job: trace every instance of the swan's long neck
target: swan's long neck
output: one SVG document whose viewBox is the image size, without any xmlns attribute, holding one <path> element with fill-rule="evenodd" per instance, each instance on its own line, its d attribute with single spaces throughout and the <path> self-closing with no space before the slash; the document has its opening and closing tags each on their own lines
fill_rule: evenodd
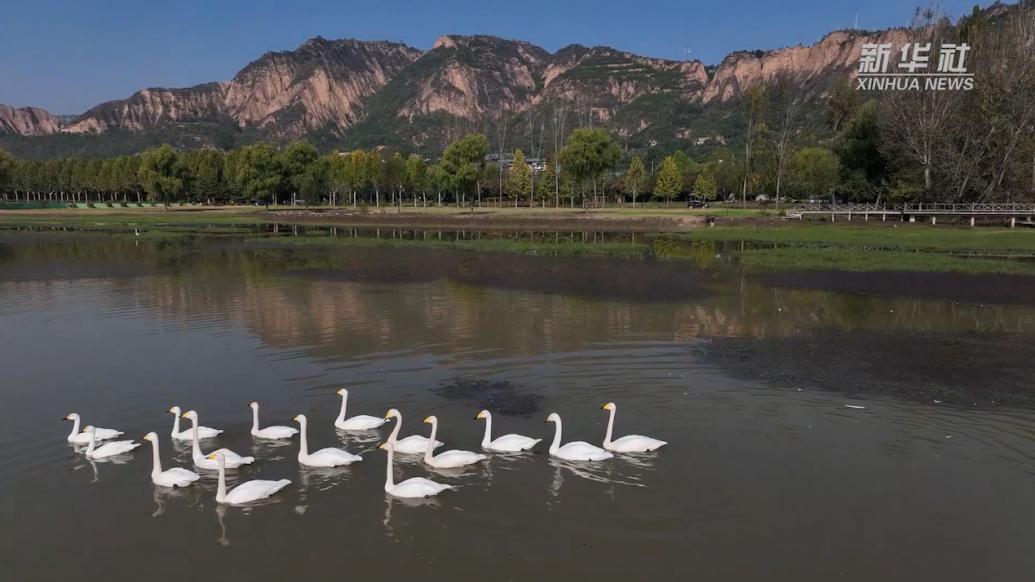
<svg viewBox="0 0 1035 582">
<path fill-rule="evenodd" d="M 80 432 L 80 418 L 77 416 L 73 418 L 73 426 L 70 434 L 68 439 L 72 439 Z"/>
<path fill-rule="evenodd" d="M 225 461 L 221 455 L 218 459 L 218 484 L 216 498 L 217 502 L 223 502 L 226 497 L 225 465 Z"/>
<path fill-rule="evenodd" d="M 387 453 L 386 471 L 385 492 L 389 491 L 394 485 L 393 462 L 393 449 L 390 447 L 386 447 Z"/>
<path fill-rule="evenodd" d="M 162 469 L 159 452 L 159 445 L 156 438 L 152 440 L 153 456 L 153 466 L 152 475 L 155 476 L 161 473 Z"/>
<path fill-rule="evenodd" d="M 192 427 L 192 457 L 198 458 L 203 456 L 200 448 L 199 441 L 198 421 L 191 417 Z"/>
<path fill-rule="evenodd" d="M 342 394 L 342 400 L 340 410 L 336 420 L 336 422 L 340 422 L 344 420 L 346 415 L 347 399 L 347 393 Z"/>
<path fill-rule="evenodd" d="M 399 433 L 401 429 L 402 419 L 401 415 L 396 415 L 396 422 L 395 426 L 390 434 L 388 438 L 388 442 L 394 444 L 397 440 Z"/>
<path fill-rule="evenodd" d="M 257 431 L 259 430 L 258 407 L 257 406 L 253 407 L 252 406 L 253 418 L 252 431 Z"/>
<path fill-rule="evenodd" d="M 174 437 L 180 433 L 180 413 L 174 413 L 173 415 L 174 421 L 171 435 Z"/>
<path fill-rule="evenodd" d="M 484 435 L 481 444 L 483 447 L 487 447 L 491 441 L 491 431 L 492 419 L 491 415 L 487 414 L 485 419 L 486 423 L 485 426 Z"/>
<path fill-rule="evenodd" d="M 424 457 L 425 462 L 429 462 L 432 460 L 433 454 L 434 445 L 437 433 L 437 418 L 431 422 L 431 431 L 430 435 L 425 452 Z"/>
<path fill-rule="evenodd" d="M 604 440 L 605 447 L 611 444 L 613 431 L 613 426 L 616 412 L 614 408 L 609 409 L 609 419 Z"/>
<path fill-rule="evenodd" d="M 300 448 L 299 457 L 303 457 L 308 456 L 307 435 L 307 421 L 304 419 L 300 419 Z"/>
<path fill-rule="evenodd" d="M 96 432 L 93 428 L 88 431 L 89 436 L 89 440 L 88 445 L 86 453 L 88 457 L 93 452 L 95 448 Z"/>
<path fill-rule="evenodd" d="M 556 453 L 560 446 L 562 437 L 562 427 L 561 420 L 558 418 L 555 422 L 556 426 L 554 438 L 550 447 L 548 451 L 552 454 Z"/>
</svg>

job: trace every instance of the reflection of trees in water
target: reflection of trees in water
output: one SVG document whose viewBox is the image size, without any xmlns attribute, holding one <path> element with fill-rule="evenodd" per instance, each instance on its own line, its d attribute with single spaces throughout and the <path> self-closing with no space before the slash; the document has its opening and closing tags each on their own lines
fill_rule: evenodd
<svg viewBox="0 0 1035 582">
<path fill-rule="evenodd" d="M 919 299 L 877 297 L 767 286 L 733 271 L 696 272 L 685 263 L 609 261 L 558 263 L 553 259 L 477 254 L 479 264 L 470 263 L 476 255 L 363 249 L 256 248 L 231 242 L 193 245 L 178 241 L 134 247 L 134 240 L 113 239 L 15 245 L 19 262 L 36 260 L 87 261 L 114 264 L 143 261 L 162 274 L 114 281 L 99 277 L 88 284 L 129 296 L 135 306 L 197 326 L 228 319 L 254 331 L 264 342 L 277 347 L 310 347 L 318 353 L 336 356 L 413 348 L 415 339 L 433 353 L 482 348 L 487 344 L 521 354 L 571 350 L 605 338 L 686 341 L 701 337 L 767 337 L 791 335 L 814 329 L 940 331 L 1031 331 L 1035 326 L 1031 308 L 1007 306 L 982 307 Z M 645 287 L 639 301 L 631 298 L 638 289 L 626 283 L 620 299 L 593 298 L 573 293 L 563 277 L 590 277 L 591 286 L 604 286 L 648 273 L 653 287 L 670 280 L 692 293 L 706 285 L 712 294 L 676 301 Z M 17 294 L 60 293 L 60 286 L 49 281 L 8 283 Z M 707 243 L 690 248 L 703 264 L 715 259 L 715 247 Z M 493 276 L 512 268 L 516 277 Z M 401 279 L 409 284 L 390 284 Z"/>
</svg>

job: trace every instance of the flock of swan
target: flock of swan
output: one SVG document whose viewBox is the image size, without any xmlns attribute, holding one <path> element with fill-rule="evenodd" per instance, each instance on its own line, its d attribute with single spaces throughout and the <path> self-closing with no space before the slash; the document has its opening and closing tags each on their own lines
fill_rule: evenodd
<svg viewBox="0 0 1035 582">
<path fill-rule="evenodd" d="M 430 415 L 422 421 L 431 427 L 430 436 L 414 435 L 400 437 L 402 414 L 392 407 L 383 417 L 361 415 L 346 418 L 348 391 L 343 388 L 336 393 L 342 397 L 340 411 L 334 423 L 335 428 L 346 431 L 372 431 L 395 419 L 395 425 L 389 436 L 379 447 L 387 452 L 385 492 L 399 498 L 429 498 L 453 487 L 421 477 L 412 477 L 398 483 L 394 481 L 393 460 L 394 454 L 423 455 L 424 464 L 437 469 L 451 469 L 475 464 L 488 459 L 486 454 L 462 450 L 434 451 L 444 444 L 437 439 L 438 418 Z M 218 471 L 217 502 L 234 505 L 246 504 L 272 496 L 290 483 L 287 479 L 246 481 L 228 491 L 226 487 L 226 470 L 252 464 L 256 458 L 241 455 L 224 447 L 204 453 L 200 441 L 217 437 L 224 431 L 201 425 L 198 413 L 192 409 L 183 413 L 177 405 L 167 410 L 174 418 L 171 439 L 191 442 L 192 461 L 197 469 Z M 610 413 L 602 448 L 580 440 L 562 444 L 562 423 L 558 413 L 550 413 L 545 420 L 556 424 L 553 439 L 548 451 L 550 455 L 566 461 L 583 462 L 600 461 L 614 457 L 614 453 L 638 453 L 655 451 L 668 443 L 647 436 L 631 435 L 612 440 L 613 428 L 617 407 L 612 401 L 601 407 Z M 338 467 L 362 461 L 362 457 L 340 448 L 328 447 L 310 452 L 307 437 L 307 418 L 300 414 L 293 418 L 298 427 L 275 425 L 260 428 L 258 402 L 251 402 L 252 418 L 251 434 L 255 439 L 282 440 L 299 436 L 298 463 L 308 467 Z M 122 431 L 88 425 L 80 429 L 81 417 L 76 413 L 70 413 L 63 418 L 74 423 L 67 440 L 70 444 L 87 445 L 84 455 L 91 460 L 128 454 L 142 444 L 131 440 L 114 440 L 123 435 Z M 474 419 L 486 421 L 481 448 L 488 453 L 516 453 L 530 450 L 543 440 L 517 434 L 508 434 L 492 439 L 492 417 L 489 411 L 481 410 Z M 142 437 L 152 445 L 153 465 L 151 479 L 155 485 L 163 487 L 186 487 L 200 479 L 200 474 L 180 466 L 163 470 L 159 450 L 158 433 L 150 432 Z M 181 431 L 180 418 L 191 420 L 191 427 Z"/>
</svg>

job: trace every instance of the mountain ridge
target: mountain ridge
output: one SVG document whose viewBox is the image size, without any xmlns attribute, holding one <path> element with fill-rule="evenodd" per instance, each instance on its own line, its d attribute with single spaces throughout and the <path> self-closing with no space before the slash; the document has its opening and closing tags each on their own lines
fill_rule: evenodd
<svg viewBox="0 0 1035 582">
<path fill-rule="evenodd" d="M 597 124 L 610 125 L 625 138 L 643 133 L 645 139 L 665 139 L 665 135 L 651 135 L 651 127 L 685 137 L 698 133 L 690 123 L 661 123 L 648 105 L 664 102 L 661 112 L 692 106 L 712 108 L 732 101 L 752 85 L 770 82 L 780 75 L 789 75 L 819 96 L 832 76 L 852 76 L 861 44 L 868 42 L 900 42 L 908 34 L 904 28 L 878 31 L 837 30 L 827 34 L 815 43 L 762 51 L 733 51 L 712 68 L 696 60 L 683 61 L 649 57 L 605 46 L 567 45 L 552 53 L 534 43 L 488 35 L 441 35 L 427 52 L 398 42 L 313 37 L 292 50 L 267 52 L 246 65 L 230 79 L 181 88 L 146 88 L 122 99 L 100 103 L 68 122 L 37 108 L 0 108 L 0 134 L 24 138 L 26 143 L 49 138 L 89 145 L 89 137 L 137 135 L 132 143 L 143 144 L 162 138 L 183 147 L 217 147 L 260 139 L 281 141 L 307 137 L 328 145 L 394 145 L 420 148 L 436 144 L 455 127 L 464 128 L 503 116 L 544 115 L 550 107 L 564 106 Z"/>
</svg>

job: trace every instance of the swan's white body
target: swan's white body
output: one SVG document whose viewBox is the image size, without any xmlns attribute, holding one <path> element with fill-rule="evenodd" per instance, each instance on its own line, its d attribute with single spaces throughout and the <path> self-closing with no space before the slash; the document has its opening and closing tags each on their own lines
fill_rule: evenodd
<svg viewBox="0 0 1035 582">
<path fill-rule="evenodd" d="M 96 447 L 95 434 L 95 427 L 87 426 L 85 429 L 90 438 L 87 449 L 85 452 L 86 457 L 90 459 L 100 459 L 110 457 L 127 453 L 140 446 L 140 444 L 130 440 L 116 441 L 108 442 Z"/>
<path fill-rule="evenodd" d="M 399 498 L 425 498 L 434 496 L 452 487 L 452 486 L 435 482 L 425 478 L 417 477 L 410 478 L 398 483 L 394 483 L 393 462 L 393 455 L 394 447 L 392 442 L 388 441 L 379 446 L 387 451 L 386 478 L 384 489 L 386 493 Z"/>
<path fill-rule="evenodd" d="M 612 401 L 603 405 L 602 409 L 609 411 L 609 419 L 603 444 L 604 449 L 615 452 L 624 453 L 637 453 L 654 451 L 668 443 L 668 442 L 650 437 L 639 435 L 628 435 L 612 441 L 613 426 L 617 407 Z"/>
<path fill-rule="evenodd" d="M 486 421 L 485 430 L 481 445 L 484 450 L 500 453 L 508 453 L 526 451 L 533 447 L 542 440 L 516 434 L 508 434 L 500 436 L 495 439 L 491 439 L 492 417 L 488 410 L 482 410 L 474 419 L 483 419 Z"/>
<path fill-rule="evenodd" d="M 412 435 L 408 437 L 400 439 L 398 435 L 401 429 L 402 419 L 401 413 L 396 409 L 391 409 L 385 414 L 385 419 L 396 418 L 396 424 L 389 436 L 388 441 L 393 444 L 393 451 L 397 453 L 406 454 L 422 454 L 427 449 L 429 438 L 419 435 Z M 438 448 L 444 444 L 436 440 L 433 447 Z"/>
<path fill-rule="evenodd" d="M 76 413 L 70 413 L 64 417 L 64 420 L 69 420 L 73 422 L 73 427 L 71 432 L 67 438 L 68 442 L 74 444 L 90 444 L 91 436 L 84 431 L 80 432 L 80 427 L 81 417 Z M 109 440 L 125 434 L 121 431 L 105 428 L 94 427 L 96 441 Z"/>
<path fill-rule="evenodd" d="M 200 448 L 198 433 L 197 434 L 199 420 L 196 411 L 191 410 L 183 414 L 182 417 L 192 420 L 192 457 L 195 465 L 200 468 L 210 470 L 218 470 L 218 463 L 213 455 L 217 454 L 222 455 L 225 461 L 225 466 L 229 468 L 236 468 L 245 464 L 250 464 L 254 461 L 254 457 L 250 456 L 242 456 L 226 448 L 221 448 L 208 454 L 203 453 Z"/>
<path fill-rule="evenodd" d="M 351 464 L 363 460 L 360 456 L 349 453 L 343 449 L 331 447 L 320 449 L 312 453 L 308 453 L 307 438 L 307 418 L 303 415 L 298 415 L 293 419 L 300 424 L 300 447 L 298 458 L 300 464 L 312 467 L 334 467 Z"/>
<path fill-rule="evenodd" d="M 253 480 L 244 482 L 228 492 L 226 489 L 225 474 L 226 461 L 223 455 L 216 452 L 207 458 L 216 464 L 218 472 L 218 484 L 216 498 L 217 503 L 236 505 L 245 504 L 269 497 L 290 484 L 290 480 L 284 479 L 275 481 L 269 480 Z"/>
<path fill-rule="evenodd" d="M 253 422 L 251 430 L 251 435 L 258 438 L 274 440 L 285 439 L 290 439 L 299 432 L 297 428 L 280 425 L 273 425 L 259 429 L 258 410 L 258 402 L 251 402 L 249 406 L 252 410 L 253 416 Z"/>
<path fill-rule="evenodd" d="M 174 406 L 169 409 L 169 413 L 173 415 L 174 421 L 171 436 L 174 440 L 188 441 L 192 440 L 193 436 L 192 429 L 180 430 L 180 424 L 181 410 L 179 406 Z M 223 432 L 223 430 L 202 426 L 197 426 L 198 439 L 214 438 Z"/>
<path fill-rule="evenodd" d="M 165 487 L 185 487 L 201 478 L 198 474 L 192 471 L 178 467 L 171 468 L 163 471 L 160 459 L 158 438 L 156 433 L 152 432 L 144 436 L 143 439 L 151 442 L 153 450 L 153 468 L 151 474 L 151 478 L 154 484 Z"/>
<path fill-rule="evenodd" d="M 388 422 L 388 418 L 383 418 L 367 415 L 359 415 L 345 419 L 348 396 L 348 392 L 344 387 L 337 392 L 342 398 L 340 410 L 335 422 L 335 428 L 347 431 L 363 431 L 376 429 Z"/>
<path fill-rule="evenodd" d="M 423 459 L 425 463 L 432 467 L 443 469 L 457 468 L 473 464 L 486 459 L 486 455 L 469 451 L 457 450 L 450 450 L 434 455 L 431 443 L 436 442 L 435 439 L 437 433 L 438 421 L 436 416 L 429 416 L 422 421 L 432 425 L 431 433 L 425 451 Z"/>
<path fill-rule="evenodd" d="M 563 460 L 574 461 L 598 461 L 612 458 L 613 454 L 603 449 L 582 441 L 574 441 L 561 446 L 562 430 L 561 419 L 557 413 L 552 413 L 547 417 L 546 422 L 554 422 L 556 426 L 555 435 L 549 450 L 550 455 Z"/>
</svg>

